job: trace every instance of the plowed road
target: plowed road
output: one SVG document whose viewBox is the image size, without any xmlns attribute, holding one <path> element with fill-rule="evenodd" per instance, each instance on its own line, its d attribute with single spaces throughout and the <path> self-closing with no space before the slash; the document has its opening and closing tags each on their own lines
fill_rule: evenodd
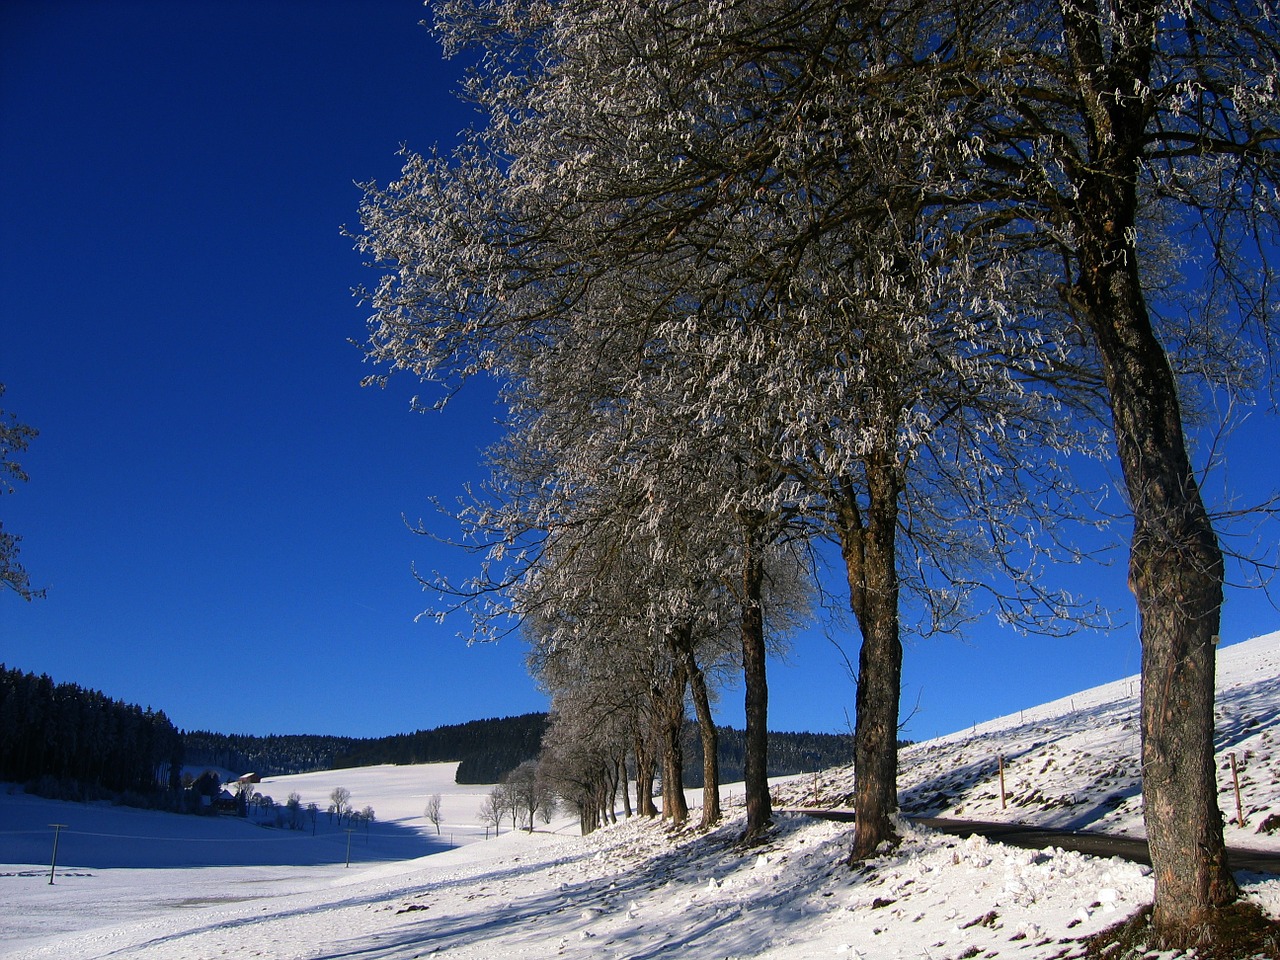
<svg viewBox="0 0 1280 960">
<path fill-rule="evenodd" d="M 1117 856 L 1127 860 L 1150 865 L 1150 857 L 1146 841 L 1083 831 L 1065 831 L 1019 824 L 932 818 L 911 818 L 914 822 L 959 837 L 980 835 L 994 841 L 1031 849 L 1057 847 L 1101 857 Z M 1228 850 L 1229 865 L 1233 871 L 1280 874 L 1280 853 L 1233 847 Z M 813 808 L 790 808 L 787 812 L 800 813 L 817 818 L 851 822 L 855 818 L 850 810 L 825 810 Z"/>
</svg>

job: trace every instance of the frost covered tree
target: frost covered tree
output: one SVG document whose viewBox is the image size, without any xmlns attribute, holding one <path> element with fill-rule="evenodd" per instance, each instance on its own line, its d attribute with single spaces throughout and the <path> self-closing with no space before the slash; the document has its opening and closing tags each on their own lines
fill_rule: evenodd
<svg viewBox="0 0 1280 960">
<path fill-rule="evenodd" d="M 1098 359 L 1133 524 L 1128 579 L 1137 603 L 1142 645 L 1142 751 L 1144 810 L 1156 882 L 1153 926 L 1157 944 L 1184 948 L 1213 933 L 1222 911 L 1238 895 L 1226 861 L 1213 760 L 1215 655 L 1225 570 L 1218 529 L 1203 497 L 1188 438 L 1185 402 L 1195 391 L 1179 374 L 1193 367 L 1234 376 L 1251 345 L 1269 346 L 1275 330 L 1274 271 L 1266 256 L 1274 251 L 1280 147 L 1280 16 L 1273 2 L 1127 0 L 1060 0 L 1041 4 L 1010 3 L 966 21 L 960 16 L 939 35 L 938 58 L 918 68 L 932 73 L 966 121 L 972 168 L 931 201 L 942 209 L 982 211 L 981 221 L 1008 249 L 1057 260 L 1060 301 Z M 1169 276 L 1170 245 L 1184 276 Z M 1211 389 L 1239 390 L 1230 378 L 1211 384 Z"/>
<path fill-rule="evenodd" d="M 682 791 L 685 697 L 692 696 L 704 747 L 712 755 L 704 760 L 703 827 L 719 820 L 718 773 L 715 764 L 716 738 L 707 665 L 731 663 L 732 647 L 725 642 L 725 629 L 715 627 L 715 610 L 725 611 L 725 594 L 709 573 L 691 575 L 676 555 L 655 556 L 651 550 L 636 547 L 650 542 L 613 527 L 595 544 L 554 545 L 525 596 L 544 594 L 550 598 L 544 614 L 530 620 L 531 669 L 551 693 L 561 722 L 571 717 L 606 731 L 622 723 L 634 744 L 641 797 L 653 778 L 645 775 L 646 755 L 656 750 L 662 761 L 664 793 L 663 816 L 678 824 L 688 817 Z"/>
<path fill-rule="evenodd" d="M 13 456 L 26 450 L 29 443 L 38 433 L 35 429 L 21 423 L 12 415 L 0 409 L 0 494 L 14 492 L 14 484 L 27 481 L 28 476 Z M 32 588 L 29 575 L 18 559 L 21 537 L 10 532 L 5 532 L 0 524 L 0 585 L 13 591 L 27 601 L 45 596 L 43 590 Z M 0 397 L 5 392 L 5 386 L 0 382 Z"/>
<path fill-rule="evenodd" d="M 538 776 L 537 763 L 533 759 L 523 762 L 507 774 L 504 780 L 509 786 L 513 803 L 528 831 L 533 831 L 535 817 L 539 809 L 545 805 L 547 787 L 545 781 Z"/>
<path fill-rule="evenodd" d="M 538 760 L 538 774 L 542 782 L 578 815 L 581 829 L 584 835 L 609 822 L 616 822 L 616 804 L 619 788 L 626 792 L 627 770 L 627 752 L 633 742 L 629 716 L 602 711 L 598 699 L 583 691 L 565 687 L 553 693 L 551 716 Z M 652 811 L 641 810 L 642 814 L 652 815 Z"/>
<path fill-rule="evenodd" d="M 336 816 L 339 823 L 352 812 L 350 790 L 344 787 L 334 787 L 331 792 L 329 798 L 330 802 L 329 811 L 331 819 Z"/>
<path fill-rule="evenodd" d="M 704 828 L 719 820 L 716 729 L 711 706 L 719 675 L 747 659 L 751 644 L 759 643 L 761 669 L 767 635 L 782 636 L 803 610 L 802 578 L 790 574 L 797 560 L 778 545 L 744 548 L 741 473 L 714 432 L 695 436 L 683 418 L 671 419 L 672 398 L 688 391 L 657 358 L 627 402 L 596 403 L 590 430 L 575 428 L 584 414 L 575 414 L 553 431 L 525 431 L 509 445 L 533 443 L 538 451 L 560 450 L 556 484 L 576 492 L 576 503 L 564 502 L 553 512 L 568 519 L 545 535 L 535 569 L 511 591 L 515 604 L 533 622 L 534 672 L 554 691 L 566 685 L 555 677 L 559 659 L 569 658 L 577 670 L 601 670 L 602 686 L 641 691 L 651 725 L 657 725 L 663 762 L 664 816 L 684 820 L 681 747 L 686 696 L 690 694 L 703 743 Z M 763 822 L 768 817 L 763 738 L 759 739 L 759 781 L 747 796 L 763 796 L 766 803 L 751 811 Z M 594 455 L 565 444 L 564 437 L 589 437 Z M 765 731 L 763 714 L 749 718 L 749 731 Z M 568 684 L 584 690 L 582 678 L 571 673 Z M 672 352 L 672 367 L 683 365 L 685 355 Z M 752 597 L 742 586 L 747 570 Z M 603 704 L 614 698 L 597 694 Z"/>
<path fill-rule="evenodd" d="M 763 765 L 767 689 L 763 677 L 762 554 L 800 530 L 839 538 L 864 645 L 859 680 L 859 857 L 893 838 L 902 583 L 917 591 L 931 625 L 952 621 L 984 561 L 1022 574 L 1007 614 L 1035 621 L 1037 604 L 1056 617 L 1065 599 L 1039 593 L 1034 576 L 1038 529 L 1057 518 L 1030 492 L 1071 435 L 1041 387 L 1041 370 L 1071 350 L 1010 322 L 1024 283 L 982 245 L 983 229 L 962 242 L 927 202 L 965 158 L 950 116 L 929 76 L 896 70 L 935 38 L 934 11 L 773 1 L 720 5 L 567 2 L 553 6 L 458 1 L 437 6 L 437 24 L 448 50 L 475 45 L 484 52 L 467 88 L 488 120 L 450 157 L 409 155 L 399 182 L 367 191 L 360 246 L 389 271 L 371 293 L 370 357 L 451 389 L 477 372 L 497 375 L 524 431 L 535 424 L 584 438 L 600 405 L 625 412 L 644 470 L 661 469 L 653 448 L 698 450 L 705 471 L 726 476 L 713 515 L 737 524 L 741 557 L 739 599 L 749 738 L 748 837 L 763 831 L 769 812 Z M 943 524 L 945 505 L 958 502 L 988 507 Z"/>
</svg>

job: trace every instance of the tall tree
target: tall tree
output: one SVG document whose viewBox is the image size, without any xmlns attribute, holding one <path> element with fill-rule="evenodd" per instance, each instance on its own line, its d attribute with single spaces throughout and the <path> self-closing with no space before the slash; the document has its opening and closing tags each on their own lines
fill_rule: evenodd
<svg viewBox="0 0 1280 960">
<path fill-rule="evenodd" d="M 1062 299 L 1100 359 L 1117 451 L 1133 518 L 1128 579 L 1138 607 L 1142 645 L 1142 742 L 1144 809 L 1156 881 L 1153 925 L 1158 942 L 1170 948 L 1190 946 L 1212 929 L 1237 892 L 1226 862 L 1213 759 L 1215 653 L 1224 583 L 1223 553 L 1189 453 L 1176 369 L 1188 364 L 1169 349 L 1240 339 L 1269 342 L 1275 328 L 1274 275 L 1265 262 L 1276 222 L 1280 143 L 1280 20 L 1270 0 L 1174 3 L 1157 0 L 1055 0 L 1049 3 L 1014 3 L 950 36 L 953 69 L 941 83 L 955 91 L 955 111 L 970 120 L 973 173 L 933 200 L 943 209 L 976 208 L 1009 245 L 1058 258 Z M 1155 248 L 1172 226 L 1204 271 L 1180 283 L 1208 294 L 1190 313 L 1202 330 L 1183 338 L 1154 306 Z M 1211 330 L 1213 316 L 1235 318 L 1239 329 L 1224 336 Z"/>
</svg>

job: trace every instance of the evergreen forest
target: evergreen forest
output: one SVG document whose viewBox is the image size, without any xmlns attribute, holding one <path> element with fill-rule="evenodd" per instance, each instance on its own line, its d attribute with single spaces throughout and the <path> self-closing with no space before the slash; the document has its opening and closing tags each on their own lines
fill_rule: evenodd
<svg viewBox="0 0 1280 960">
<path fill-rule="evenodd" d="M 43 794 L 72 799 L 128 794 L 153 800 L 179 793 L 185 768 L 216 767 L 239 774 L 251 772 L 269 776 L 370 765 L 458 762 L 457 783 L 495 784 L 523 762 L 538 758 L 550 718 L 544 713 L 480 720 L 378 738 L 357 738 L 322 735 L 250 735 L 178 730 L 163 712 L 122 702 L 98 691 L 0 665 L 0 781 L 26 784 Z M 848 735 L 774 732 L 769 740 L 770 775 L 807 773 L 852 761 L 852 741 Z M 726 781 L 741 779 L 745 749 L 742 731 L 720 726 L 718 733 L 720 768 Z M 687 723 L 684 739 L 691 762 L 684 770 L 684 786 L 701 787 L 701 742 L 696 724 Z"/>
<path fill-rule="evenodd" d="M 55 683 L 49 676 L 27 673 L 0 665 L 0 781 L 43 784 L 42 794 L 54 792 L 68 799 L 86 799 L 100 792 L 151 795 L 179 788 L 183 758 L 183 736 L 163 712 L 126 703 L 71 683 Z"/>
</svg>

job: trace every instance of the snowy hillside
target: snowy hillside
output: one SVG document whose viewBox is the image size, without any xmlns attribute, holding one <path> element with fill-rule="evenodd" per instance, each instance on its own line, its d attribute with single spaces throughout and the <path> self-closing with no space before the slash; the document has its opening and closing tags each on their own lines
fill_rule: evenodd
<svg viewBox="0 0 1280 960">
<path fill-rule="evenodd" d="M 901 754 L 900 797 L 904 814 L 1007 822 L 1144 837 L 1140 792 L 1138 679 L 1128 678 L 905 749 Z M 1227 844 L 1280 851 L 1280 835 L 1257 832 L 1268 816 L 1280 813 L 1280 631 L 1223 649 L 1218 653 L 1217 747 L 1221 808 L 1227 819 Z M 795 781 L 781 791 L 783 802 L 801 806 L 838 807 L 852 803 L 853 770 L 842 769 Z M 1238 826 L 1231 758 L 1234 753 L 1245 825 Z M 1000 757 L 1004 757 L 1005 805 L 1000 804 Z"/>
<path fill-rule="evenodd" d="M 852 872 L 842 864 L 851 827 L 783 813 L 768 846 L 744 852 L 734 846 L 742 809 L 730 799 L 727 824 L 711 835 L 668 835 L 660 824 L 632 820 L 581 839 L 567 820 L 539 832 L 484 839 L 476 812 L 481 793 L 450 783 L 452 764 L 336 771 L 265 781 L 261 789 L 281 801 L 293 790 L 320 805 L 335 785 L 349 788 L 355 808 L 371 805 L 378 815 L 367 836 L 351 834 L 351 867 L 344 866 L 346 833 L 318 828 L 316 837 L 237 823 L 69 805 L 0 793 L 0 867 L 0 957 L 69 960 L 114 957 L 178 960 L 249 957 L 396 960 L 428 956 L 447 958 L 799 958 L 1046 958 L 1070 955 L 1072 939 L 1103 929 L 1151 899 L 1147 868 L 1053 849 L 1030 851 L 908 827 L 901 848 Z M 912 812 L 1138 832 L 1136 682 L 1124 680 L 903 751 L 903 802 Z M 1280 850 L 1280 841 L 1254 831 L 1280 804 L 1272 750 L 1280 701 L 1280 632 L 1220 651 L 1219 747 L 1224 761 L 1223 812 L 1234 817 L 1229 754 L 1236 754 L 1247 826 L 1229 828 L 1229 843 Z M 848 770 L 778 784 L 778 803 L 840 805 L 852 786 Z M 1274 915 L 1280 914 L 1280 879 L 1243 877 L 1250 895 Z M 50 823 L 66 823 L 55 884 L 49 885 Z M 420 815 L 432 792 L 443 794 L 440 836 Z M 1005 760 L 1006 806 L 1001 808 L 998 757 Z"/>
</svg>

